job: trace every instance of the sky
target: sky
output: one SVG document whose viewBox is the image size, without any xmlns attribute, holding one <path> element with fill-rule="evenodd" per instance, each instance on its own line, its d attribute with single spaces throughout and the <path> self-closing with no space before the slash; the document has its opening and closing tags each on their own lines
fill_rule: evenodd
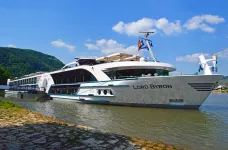
<svg viewBox="0 0 228 150">
<path fill-rule="evenodd" d="M 161 62 L 165 62 L 174 65 L 177 69 L 176 73 L 192 74 L 199 70 L 199 61 L 198 56 L 203 53 L 207 58 L 219 51 L 218 60 L 218 74 L 228 75 L 228 0 L 193 0 L 189 1 L 181 0 L 146 0 L 142 1 L 130 0 L 42 0 L 37 1 L 25 0 L 16 1 L 14 0 L 0 0 L 0 46 L 33 49 L 54 56 L 59 59 L 65 64 L 73 61 L 75 57 L 99 57 L 119 52 L 124 52 L 147 57 L 151 56 L 147 50 L 142 50 L 138 51 L 137 44 L 139 37 L 143 37 L 138 31 L 154 31 L 155 33 L 149 37 L 153 42 L 153 50 L 157 59 Z"/>
</svg>

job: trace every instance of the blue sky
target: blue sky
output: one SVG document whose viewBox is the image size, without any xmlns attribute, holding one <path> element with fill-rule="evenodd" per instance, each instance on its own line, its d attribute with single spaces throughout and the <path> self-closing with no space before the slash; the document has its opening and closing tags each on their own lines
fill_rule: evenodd
<svg viewBox="0 0 228 150">
<path fill-rule="evenodd" d="M 0 46 L 9 46 L 13 47 L 33 49 L 56 57 L 65 63 L 71 62 L 76 57 L 98 57 L 118 52 L 126 52 L 149 57 L 149 53 L 147 50 L 137 51 L 138 31 L 156 31 L 155 35 L 151 36 L 153 43 L 153 49 L 159 61 L 171 63 L 176 67 L 178 72 L 189 73 L 195 73 L 198 69 L 198 55 L 203 52 L 207 57 L 217 52 L 221 51 L 218 62 L 219 73 L 228 75 L 228 15 L 228 1 L 224 0 L 215 1 L 215 0 L 208 1 L 204 0 L 199 1 L 195 0 L 188 1 L 180 0 L 148 0 L 143 1 L 129 0 L 117 0 L 113 1 L 97 0 L 85 0 L 81 1 L 73 0 L 41 0 L 37 1 L 23 0 L 18 1 L 12 0 L 4 1 L 0 0 L 0 15 L 1 19 L 0 28 Z"/>
</svg>

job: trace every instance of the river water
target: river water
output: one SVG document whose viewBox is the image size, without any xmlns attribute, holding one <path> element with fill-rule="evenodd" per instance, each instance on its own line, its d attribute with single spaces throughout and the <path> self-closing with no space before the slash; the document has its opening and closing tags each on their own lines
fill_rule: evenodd
<svg viewBox="0 0 228 150">
<path fill-rule="evenodd" d="M 144 108 L 134 107 L 114 106 L 91 104 L 83 104 L 72 101 L 60 101 L 56 100 L 44 102 L 35 102 L 30 100 L 11 98 L 7 98 L 31 110 L 68 122 L 88 126 L 102 130 L 141 138 L 155 141 L 159 141 L 178 146 L 193 149 L 207 150 L 209 149 L 228 150 L 228 94 L 211 94 L 200 108 L 200 110 L 191 110 L 169 109 Z"/>
</svg>

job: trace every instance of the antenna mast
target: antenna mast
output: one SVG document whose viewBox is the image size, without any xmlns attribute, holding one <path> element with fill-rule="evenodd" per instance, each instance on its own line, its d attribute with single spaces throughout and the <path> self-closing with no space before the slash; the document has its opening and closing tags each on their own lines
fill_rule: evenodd
<svg viewBox="0 0 228 150">
<path fill-rule="evenodd" d="M 150 33 L 155 33 L 153 32 L 140 32 L 138 33 L 143 33 L 144 34 L 144 38 L 141 38 L 145 40 L 150 53 L 151 57 L 154 61 L 154 62 L 158 62 L 157 61 L 153 52 L 150 44 L 149 45 L 149 41 L 152 42 L 152 41 L 148 39 L 148 37 Z"/>
<path fill-rule="evenodd" d="M 217 53 L 213 55 L 212 58 L 209 59 L 205 59 L 204 55 L 200 55 L 199 57 L 200 61 L 200 64 L 202 69 L 199 69 L 199 71 L 202 70 L 204 70 L 204 74 L 207 75 L 212 75 L 212 72 L 216 71 L 217 73 L 217 66 L 216 68 L 217 62 L 217 55 L 220 53 Z M 212 62 L 213 65 L 209 65 L 208 62 Z"/>
</svg>

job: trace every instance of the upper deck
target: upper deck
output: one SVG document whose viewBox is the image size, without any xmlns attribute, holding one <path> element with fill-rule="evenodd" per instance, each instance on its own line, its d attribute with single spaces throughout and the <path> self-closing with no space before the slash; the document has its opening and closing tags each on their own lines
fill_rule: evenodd
<svg viewBox="0 0 228 150">
<path fill-rule="evenodd" d="M 124 78 L 132 77 L 149 76 L 155 76 L 160 75 L 158 76 L 168 75 L 168 73 L 177 69 L 171 65 L 171 64 L 148 60 L 141 56 L 137 56 L 129 54 L 123 53 L 118 53 L 95 59 L 88 58 L 90 59 L 83 58 L 85 59 L 78 59 L 74 62 L 69 63 L 59 70 L 47 73 L 53 78 L 53 82 L 56 83 L 81 82 L 93 80 L 97 80 L 97 81 L 117 79 Z M 17 86 L 26 85 L 37 85 L 43 83 L 43 81 L 40 82 L 41 77 L 46 74 L 39 72 L 41 73 L 32 74 L 28 75 L 23 78 L 17 79 L 9 82 L 9 85 L 19 85 Z"/>
<path fill-rule="evenodd" d="M 64 70 L 66 71 L 69 70 L 75 69 L 75 67 L 81 68 L 84 66 L 91 66 L 101 69 L 102 71 L 113 70 L 133 69 L 155 69 L 166 70 L 170 72 L 176 70 L 176 68 L 170 64 L 166 63 L 159 62 L 155 62 L 151 60 L 145 58 L 141 56 L 139 56 L 123 53 L 116 53 L 114 54 L 102 57 L 96 59 L 86 58 L 81 59 L 77 58 L 77 60 L 66 65 L 60 70 L 55 72 L 60 72 Z"/>
<path fill-rule="evenodd" d="M 99 58 L 96 59 L 97 62 L 100 62 L 95 66 L 98 67 L 104 71 L 112 70 L 116 70 L 133 69 L 155 69 L 166 70 L 170 72 L 176 70 L 176 68 L 170 64 L 167 63 L 157 62 L 152 61 L 141 56 L 139 56 L 123 53 L 117 53 L 111 55 Z"/>
</svg>

